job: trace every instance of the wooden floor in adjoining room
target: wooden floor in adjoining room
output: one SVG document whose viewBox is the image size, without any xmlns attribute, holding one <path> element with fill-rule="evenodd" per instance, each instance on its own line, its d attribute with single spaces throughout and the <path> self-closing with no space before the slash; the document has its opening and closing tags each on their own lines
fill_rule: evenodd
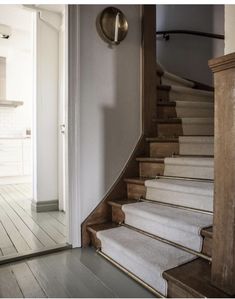
<svg viewBox="0 0 235 299">
<path fill-rule="evenodd" d="M 48 247 L 53 247 L 54 245 L 66 243 L 66 224 L 65 213 L 59 211 L 38 213 L 31 210 L 31 201 L 32 195 L 30 184 L 12 184 L 10 185 L 0 185 L 0 260 L 2 255 L 3 256 L 13 255 L 17 253 L 27 254 L 28 251 L 44 249 Z"/>
</svg>

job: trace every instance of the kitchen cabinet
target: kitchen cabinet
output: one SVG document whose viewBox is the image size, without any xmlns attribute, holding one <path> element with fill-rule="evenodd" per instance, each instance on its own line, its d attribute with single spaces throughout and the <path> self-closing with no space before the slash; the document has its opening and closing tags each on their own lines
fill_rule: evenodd
<svg viewBox="0 0 235 299">
<path fill-rule="evenodd" d="M 0 141 L 0 177 L 19 176 L 27 176 L 31 175 L 32 170 L 31 169 L 31 140 L 30 138 L 21 138 L 17 139 L 13 138 L 6 139 L 2 138 Z"/>
</svg>

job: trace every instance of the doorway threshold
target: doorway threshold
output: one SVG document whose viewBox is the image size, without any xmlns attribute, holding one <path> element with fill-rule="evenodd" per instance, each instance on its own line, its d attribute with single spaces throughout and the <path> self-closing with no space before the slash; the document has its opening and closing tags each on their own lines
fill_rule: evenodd
<svg viewBox="0 0 235 299">
<path fill-rule="evenodd" d="M 65 250 L 71 249 L 72 247 L 73 246 L 67 243 L 63 243 L 65 244 L 59 244 L 41 249 L 37 250 L 32 250 L 25 252 L 17 253 L 10 255 L 2 257 L 0 257 L 0 265 L 7 264 L 5 263 L 10 263 L 26 259 L 39 256 L 48 254 Z"/>
</svg>

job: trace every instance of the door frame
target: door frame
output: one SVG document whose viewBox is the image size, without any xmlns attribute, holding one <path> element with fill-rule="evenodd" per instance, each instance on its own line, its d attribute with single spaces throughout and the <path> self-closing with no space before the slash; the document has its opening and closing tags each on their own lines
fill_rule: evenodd
<svg viewBox="0 0 235 299">
<path fill-rule="evenodd" d="M 80 107 L 80 9 L 79 5 L 67 5 L 68 15 L 68 93 L 68 120 L 67 124 L 68 144 L 68 173 L 67 180 L 68 178 L 67 191 L 68 189 L 67 199 L 68 207 L 67 212 L 68 234 L 68 243 L 72 245 L 72 247 L 81 247 L 81 225 L 82 221 L 81 214 L 80 171 L 79 173 L 80 165 L 80 119 L 79 115 Z"/>
</svg>

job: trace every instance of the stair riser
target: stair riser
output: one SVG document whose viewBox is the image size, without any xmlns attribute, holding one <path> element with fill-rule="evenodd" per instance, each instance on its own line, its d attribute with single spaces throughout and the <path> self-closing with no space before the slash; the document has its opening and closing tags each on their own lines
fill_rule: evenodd
<svg viewBox="0 0 235 299">
<path fill-rule="evenodd" d="M 164 171 L 164 163 L 146 162 L 140 162 L 139 164 L 139 168 L 140 176 L 143 177 L 152 177 L 158 175 L 163 175 Z"/>
<path fill-rule="evenodd" d="M 164 175 L 169 176 L 189 177 L 190 178 L 209 179 L 213 179 L 214 177 L 214 168 L 212 167 L 203 166 L 185 165 L 173 165 L 165 164 L 165 168 Z"/>
<path fill-rule="evenodd" d="M 203 244 L 202 253 L 204 253 L 206 255 L 211 257 L 212 255 L 212 238 L 208 237 L 204 237 Z"/>
<path fill-rule="evenodd" d="M 203 124 L 204 125 L 198 124 L 183 124 L 185 125 L 179 124 L 158 124 L 157 127 L 158 135 L 159 137 L 180 136 L 185 136 L 189 135 L 194 136 L 200 135 L 202 136 L 213 135 L 214 133 L 214 126 L 210 124 L 207 125 Z"/>
<path fill-rule="evenodd" d="M 179 101 L 198 102 L 209 102 L 213 103 L 214 102 L 214 98 L 209 96 L 204 96 L 193 94 L 189 94 L 181 92 L 177 92 L 168 90 L 164 90 L 158 89 L 157 92 L 157 100 L 161 102 L 162 101 Z"/>
<path fill-rule="evenodd" d="M 183 287 L 179 285 L 175 282 L 169 281 L 167 281 L 168 285 L 167 296 L 167 298 L 201 298 L 200 294 L 197 294 L 199 293 L 193 291 L 192 289 L 188 290 Z"/>
<path fill-rule="evenodd" d="M 149 187 L 147 188 L 146 197 L 148 199 L 163 202 L 165 203 L 178 205 L 180 202 L 180 205 L 185 206 L 191 208 L 200 209 L 213 212 L 213 200 L 211 196 L 205 196 L 194 194 L 187 193 L 182 191 L 175 191 L 159 188 L 153 188 Z"/>
<path fill-rule="evenodd" d="M 169 93 L 169 100 L 172 101 L 178 101 L 201 102 L 213 102 L 213 97 L 204 96 L 193 94 L 189 94 L 181 92 L 177 92 L 171 91 Z"/>
<path fill-rule="evenodd" d="M 131 199 L 139 199 L 140 197 L 144 197 L 145 199 L 146 195 L 146 187 L 143 185 L 141 185 L 129 183 L 127 185 L 127 197 Z"/>
<path fill-rule="evenodd" d="M 177 117 L 176 108 L 171 106 L 157 106 L 157 118 L 175 118 Z"/>
<path fill-rule="evenodd" d="M 170 118 L 179 117 L 177 118 L 186 117 L 213 117 L 214 113 L 213 109 L 206 109 L 194 108 L 196 107 L 191 108 L 185 107 L 187 108 L 181 107 L 158 106 L 157 109 L 157 114 L 158 118 Z"/>
<path fill-rule="evenodd" d="M 175 155 L 179 154 L 179 144 L 176 142 L 151 142 L 150 145 L 150 157 L 168 157 L 173 155 L 174 153 Z"/>
<path fill-rule="evenodd" d="M 167 78 L 163 76 L 162 75 L 162 79 L 161 81 L 162 85 L 171 85 L 178 86 L 189 87 L 189 88 L 193 86 L 193 84 L 187 83 L 182 82 L 168 78 Z"/>
<path fill-rule="evenodd" d="M 157 90 L 157 101 L 161 102 L 164 101 L 169 101 L 170 96 L 169 95 L 169 90 Z"/>
<path fill-rule="evenodd" d="M 181 143 L 179 147 L 179 151 L 180 155 L 196 155 L 194 156 L 200 155 L 204 155 L 213 156 L 214 154 L 214 144 L 210 143 L 206 143 L 202 144 L 198 143 Z"/>
</svg>

